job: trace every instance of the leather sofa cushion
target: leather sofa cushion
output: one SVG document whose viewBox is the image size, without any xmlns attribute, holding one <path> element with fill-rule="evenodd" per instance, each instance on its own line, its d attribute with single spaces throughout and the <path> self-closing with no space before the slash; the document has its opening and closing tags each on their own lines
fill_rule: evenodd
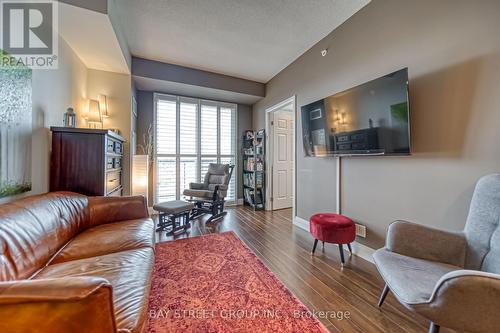
<svg viewBox="0 0 500 333">
<path fill-rule="evenodd" d="M 88 200 L 86 196 L 65 192 L 57 192 L 25 198 L 0 206 L 0 281 L 7 281 L 24 279 L 28 278 L 45 265 L 50 258 L 65 244 L 78 233 L 80 228 L 88 220 L 88 212 L 87 208 Z"/>
<path fill-rule="evenodd" d="M 154 247 L 154 223 L 150 218 L 141 219 L 117 222 L 97 226 L 86 230 L 76 236 L 51 260 L 50 265 L 68 261 L 93 257 L 112 253 L 145 247 Z"/>
<path fill-rule="evenodd" d="M 124 251 L 91 258 L 81 259 L 47 266 L 36 275 L 35 279 L 59 278 L 83 276 L 90 276 L 101 277 L 109 281 L 113 288 L 113 301 L 117 327 L 119 332 L 136 333 L 144 332 L 144 328 L 147 323 L 147 314 L 149 293 L 151 278 L 154 253 L 152 248 L 146 247 L 146 248 Z"/>
</svg>

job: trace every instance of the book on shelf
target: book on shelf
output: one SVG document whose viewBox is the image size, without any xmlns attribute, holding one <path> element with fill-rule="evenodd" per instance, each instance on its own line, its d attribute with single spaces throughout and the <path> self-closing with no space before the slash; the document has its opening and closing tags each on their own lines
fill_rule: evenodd
<svg viewBox="0 0 500 333">
<path fill-rule="evenodd" d="M 244 183 L 245 186 L 248 186 L 253 188 L 255 185 L 255 178 L 253 173 L 248 173 L 243 175 Z"/>
<path fill-rule="evenodd" d="M 254 171 L 254 169 L 255 159 L 253 157 L 249 157 L 245 162 L 244 169 L 250 171 Z"/>
<path fill-rule="evenodd" d="M 253 205 L 254 199 L 253 201 L 254 195 L 254 190 L 247 188 L 245 188 L 244 191 L 244 198 L 247 203 L 251 205 Z"/>
<path fill-rule="evenodd" d="M 255 185 L 257 188 L 261 188 L 263 185 L 263 175 L 262 173 L 259 173 L 255 174 Z"/>
<path fill-rule="evenodd" d="M 249 156 L 254 155 L 254 150 L 252 146 L 251 148 L 247 148 L 243 150 L 244 154 L 244 155 Z"/>
<path fill-rule="evenodd" d="M 255 170 L 258 171 L 263 171 L 263 162 L 259 160 L 255 165 Z"/>
<path fill-rule="evenodd" d="M 250 130 L 247 130 L 245 133 L 245 139 L 248 140 L 254 140 L 255 136 L 255 135 L 254 131 Z"/>
<path fill-rule="evenodd" d="M 265 180 L 265 130 L 253 131 L 249 130 L 244 133 L 242 146 L 243 164 L 243 194 L 245 203 L 257 209 L 264 209 L 265 204 L 264 200 Z"/>
</svg>

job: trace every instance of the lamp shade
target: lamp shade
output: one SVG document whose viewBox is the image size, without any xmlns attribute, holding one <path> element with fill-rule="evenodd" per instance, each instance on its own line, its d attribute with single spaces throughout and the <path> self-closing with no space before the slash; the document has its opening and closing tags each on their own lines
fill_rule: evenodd
<svg viewBox="0 0 500 333">
<path fill-rule="evenodd" d="M 107 96 L 102 94 L 101 93 L 98 97 L 100 110 L 101 116 L 103 118 L 108 118 L 109 116 L 108 111 L 108 107 Z"/>
<path fill-rule="evenodd" d="M 132 195 L 142 195 L 148 198 L 148 186 L 149 164 L 149 155 L 133 155 L 132 174 Z"/>
<path fill-rule="evenodd" d="M 101 123 L 101 117 L 100 113 L 99 102 L 96 100 L 90 99 L 89 101 L 88 116 L 88 120 L 87 118 L 88 123 Z"/>
</svg>

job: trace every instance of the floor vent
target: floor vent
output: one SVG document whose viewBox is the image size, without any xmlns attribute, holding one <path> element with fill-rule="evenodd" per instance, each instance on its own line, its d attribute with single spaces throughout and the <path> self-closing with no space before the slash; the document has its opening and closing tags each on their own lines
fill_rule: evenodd
<svg viewBox="0 0 500 333">
<path fill-rule="evenodd" d="M 356 235 L 363 238 L 366 238 L 366 226 L 359 224 L 355 224 L 356 228 Z"/>
</svg>

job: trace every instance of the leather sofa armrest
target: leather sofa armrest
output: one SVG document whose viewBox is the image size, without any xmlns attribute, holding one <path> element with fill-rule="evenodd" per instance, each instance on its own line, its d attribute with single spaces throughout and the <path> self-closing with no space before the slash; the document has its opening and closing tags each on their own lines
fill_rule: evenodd
<svg viewBox="0 0 500 333">
<path fill-rule="evenodd" d="M 89 197 L 89 226 L 94 226 L 109 223 L 128 220 L 147 218 L 149 217 L 147 205 L 145 197 L 141 196 L 130 196 L 128 197 Z"/>
<path fill-rule="evenodd" d="M 406 221 L 396 221 L 389 226 L 386 243 L 386 248 L 390 251 L 411 257 L 434 261 L 464 267 L 467 245 L 464 233 L 445 231 Z"/>
<path fill-rule="evenodd" d="M 438 281 L 428 302 L 415 305 L 415 310 L 440 325 L 449 328 L 466 332 L 497 332 L 500 326 L 500 318 L 497 311 L 500 307 L 500 275 L 486 272 L 469 270 L 457 270 L 446 274 Z"/>
<path fill-rule="evenodd" d="M 29 280 L 0 282 L 0 328 L 0 332 L 51 333 L 67 332 L 78 333 L 113 333 L 117 331 L 114 314 L 112 298 L 112 288 L 107 280 L 95 277 L 72 277 L 68 278 Z"/>
</svg>

